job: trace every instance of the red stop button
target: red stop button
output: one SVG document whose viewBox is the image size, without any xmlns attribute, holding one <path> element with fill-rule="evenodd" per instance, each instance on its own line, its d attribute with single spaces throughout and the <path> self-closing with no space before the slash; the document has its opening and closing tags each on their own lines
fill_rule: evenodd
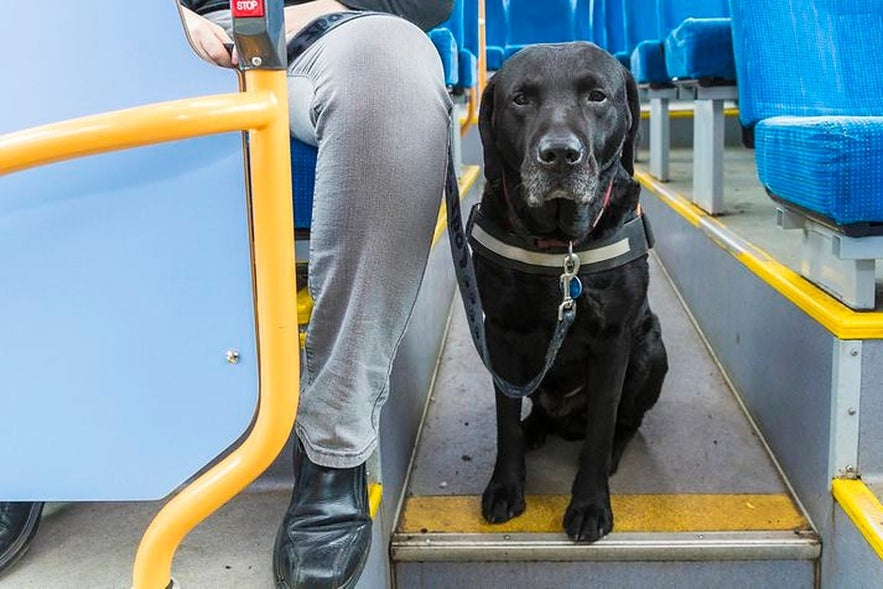
<svg viewBox="0 0 883 589">
<path fill-rule="evenodd" d="M 264 0 L 230 0 L 232 15 L 237 18 L 262 17 L 264 16 Z"/>
</svg>

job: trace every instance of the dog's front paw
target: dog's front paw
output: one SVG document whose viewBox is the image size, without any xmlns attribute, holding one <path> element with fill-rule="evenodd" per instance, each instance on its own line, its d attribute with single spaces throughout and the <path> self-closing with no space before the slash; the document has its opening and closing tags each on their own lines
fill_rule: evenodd
<svg viewBox="0 0 883 589">
<path fill-rule="evenodd" d="M 573 499 L 567 509 L 563 522 L 565 530 L 569 538 L 577 542 L 594 542 L 611 532 L 613 525 L 613 515 L 608 496 L 602 501 L 593 501 Z"/>
<path fill-rule="evenodd" d="M 492 479 L 482 495 L 482 512 L 484 519 L 490 523 L 503 523 L 523 513 L 525 509 L 524 488 L 522 483 L 499 482 Z"/>
</svg>

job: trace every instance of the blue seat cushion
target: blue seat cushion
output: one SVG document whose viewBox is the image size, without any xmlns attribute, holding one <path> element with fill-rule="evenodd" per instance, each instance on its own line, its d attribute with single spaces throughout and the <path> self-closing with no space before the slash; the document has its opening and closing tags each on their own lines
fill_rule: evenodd
<svg viewBox="0 0 883 589">
<path fill-rule="evenodd" d="M 461 88 L 472 88 L 477 84 L 478 74 L 478 61 L 476 56 L 470 51 L 462 48 L 459 52 L 459 73 L 457 86 Z"/>
<path fill-rule="evenodd" d="M 445 28 L 437 28 L 429 31 L 429 37 L 439 54 L 443 66 L 445 82 L 446 86 L 456 86 L 459 80 L 459 51 L 456 41 L 452 32 Z"/>
<path fill-rule="evenodd" d="M 486 48 L 486 62 L 488 70 L 493 70 L 491 71 L 499 70 L 504 60 L 504 49 L 499 46 L 494 46 L 488 45 Z"/>
<path fill-rule="evenodd" d="M 687 18 L 665 38 L 665 60 L 668 73 L 672 80 L 707 79 L 711 78 L 731 81 L 736 81 L 735 64 L 733 50 L 731 18 Z"/>
<path fill-rule="evenodd" d="M 614 57 L 628 70 L 631 68 L 630 57 L 629 53 L 622 51 L 614 53 Z"/>
<path fill-rule="evenodd" d="M 638 84 L 661 85 L 670 82 L 665 62 L 664 45 L 660 40 L 647 40 L 639 43 L 631 55 L 631 72 Z"/>
<path fill-rule="evenodd" d="M 315 173 L 317 158 L 317 151 L 316 147 L 292 138 L 290 143 L 291 151 L 292 185 L 294 212 L 294 225 L 296 229 L 309 229 L 311 225 L 312 208 L 315 183 Z"/>
<path fill-rule="evenodd" d="M 818 116 L 814 117 L 777 116 L 761 121 L 755 126 L 755 145 L 758 174 L 761 181 L 775 196 L 832 220 L 837 225 L 883 222 L 883 117 Z"/>
</svg>

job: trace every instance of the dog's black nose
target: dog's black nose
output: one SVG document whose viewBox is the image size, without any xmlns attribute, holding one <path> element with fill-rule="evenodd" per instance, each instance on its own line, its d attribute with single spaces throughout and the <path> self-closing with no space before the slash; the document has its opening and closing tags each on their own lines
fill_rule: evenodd
<svg viewBox="0 0 883 589">
<path fill-rule="evenodd" d="M 578 164 L 582 161 L 584 150 L 582 144 L 576 136 L 572 135 L 564 135 L 562 136 L 547 136 L 542 138 L 538 144 L 537 155 L 538 162 L 542 165 L 551 168 L 564 169 Z"/>
</svg>

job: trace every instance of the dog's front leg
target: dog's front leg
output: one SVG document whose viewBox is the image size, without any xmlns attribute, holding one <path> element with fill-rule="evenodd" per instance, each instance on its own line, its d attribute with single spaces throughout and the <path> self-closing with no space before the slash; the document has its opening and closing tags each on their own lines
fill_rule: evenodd
<svg viewBox="0 0 883 589">
<path fill-rule="evenodd" d="M 588 365 L 587 435 L 580 459 L 580 465 L 572 487 L 572 497 L 564 518 L 565 531 L 572 540 L 583 542 L 594 542 L 610 532 L 613 526 L 613 517 L 610 501 L 608 480 L 617 409 L 621 393 L 628 360 L 628 348 L 625 342 L 616 341 L 604 346 L 604 352 L 593 356 Z"/>
<path fill-rule="evenodd" d="M 502 523 L 522 513 L 525 509 L 524 488 L 526 475 L 525 456 L 525 445 L 521 422 L 522 400 L 506 397 L 495 385 L 497 433 L 497 456 L 494 471 L 482 497 L 482 514 L 489 523 Z"/>
</svg>

